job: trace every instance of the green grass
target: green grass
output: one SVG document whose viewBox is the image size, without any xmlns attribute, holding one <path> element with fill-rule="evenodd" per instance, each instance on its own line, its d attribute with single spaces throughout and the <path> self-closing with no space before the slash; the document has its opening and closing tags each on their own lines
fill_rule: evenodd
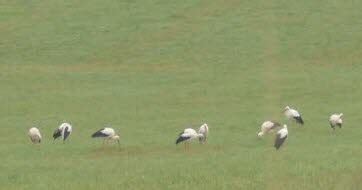
<svg viewBox="0 0 362 190">
<path fill-rule="evenodd" d="M 14 1 L 0 0 L 0 125 L 0 179 L 1 189 L 54 189 L 94 190 L 99 189 L 276 189 L 314 190 L 319 189 L 362 189 L 361 143 L 362 129 L 359 124 L 362 92 L 361 84 L 362 34 L 362 3 L 355 1 L 259 1 L 211 1 L 201 0 L 167 1 L 162 0 L 148 1 L 94 1 Z M 286 122 L 281 112 L 285 104 L 299 109 L 305 120 L 305 127 L 289 126 L 290 135 L 284 147 L 277 153 L 273 148 L 273 135 L 258 140 L 256 135 L 263 120 L 272 119 Z M 194 143 L 189 153 L 174 145 L 178 133 L 187 126 L 197 127 L 207 121 L 211 130 L 208 144 L 204 146 Z M 90 139 L 91 133 L 109 123 L 120 133 L 122 146 L 102 146 L 102 141 Z M 66 144 L 52 142 L 51 133 L 63 121 L 70 121 L 75 129 Z M 345 127 L 333 135 L 327 121 L 330 113 L 341 112 L 345 113 Z M 31 126 L 39 126 L 45 140 L 40 146 L 32 146 L 25 133 Z"/>
</svg>

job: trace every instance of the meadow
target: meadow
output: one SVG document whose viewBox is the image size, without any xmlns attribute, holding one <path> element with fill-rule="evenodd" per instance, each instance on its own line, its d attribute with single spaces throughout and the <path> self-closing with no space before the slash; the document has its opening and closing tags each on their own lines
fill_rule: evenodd
<svg viewBox="0 0 362 190">
<path fill-rule="evenodd" d="M 324 189 L 333 190 L 362 189 L 361 137 L 362 129 L 359 123 L 361 116 L 362 72 L 362 1 L 321 0 L 289 1 L 284 0 L 226 1 L 189 0 L 179 1 L 154 0 L 150 1 L 131 0 L 21 1 L 0 0 L 0 153 L 0 190 L 45 190 L 70 189 L 74 190 L 119 189 L 228 189 L 307 190 Z M 198 127 L 205 122 L 209 124 L 210 136 L 207 145 L 193 143 L 189 152 L 174 144 L 177 136 L 185 127 Z M 268 135 L 261 139 L 256 138 L 261 122 L 270 119 L 289 124 L 289 138 L 278 152 L 273 147 L 274 135 Z M 90 134 L 108 124 L 119 132 L 122 146 L 112 145 L 103 146 L 101 140 L 91 139 Z M 306 122 L 302 128 L 286 121 L 281 112 L 286 105 L 298 108 Z M 73 133 L 65 144 L 59 141 L 53 142 L 52 133 L 64 120 L 73 124 Z M 344 127 L 333 133 L 328 124 L 329 115 L 336 112 L 344 112 Z M 32 145 L 26 134 L 28 129 L 36 125 L 42 131 L 43 141 L 40 146 Z"/>
</svg>

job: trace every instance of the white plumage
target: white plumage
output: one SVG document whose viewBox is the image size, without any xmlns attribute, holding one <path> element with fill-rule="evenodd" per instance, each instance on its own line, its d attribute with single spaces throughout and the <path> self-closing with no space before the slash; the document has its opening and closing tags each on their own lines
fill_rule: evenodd
<svg viewBox="0 0 362 190">
<path fill-rule="evenodd" d="M 199 142 L 203 144 L 206 143 L 209 131 L 209 128 L 207 124 L 205 122 L 204 124 L 200 126 L 198 133 L 203 135 L 201 136 L 203 137 L 199 137 Z"/>
<path fill-rule="evenodd" d="M 176 145 L 182 142 L 185 142 L 185 147 L 186 149 L 186 144 L 191 141 L 198 138 L 202 138 L 203 136 L 203 134 L 201 134 L 197 133 L 194 129 L 190 128 L 185 129 L 183 132 L 182 131 L 179 135 L 178 139 L 176 141 Z"/>
<path fill-rule="evenodd" d="M 341 114 L 332 114 L 329 119 L 329 122 L 332 129 L 335 130 L 335 126 L 336 127 L 338 126 L 340 128 L 342 127 L 342 123 L 343 123 L 342 119 L 343 113 L 339 113 Z"/>
<path fill-rule="evenodd" d="M 284 110 L 284 112 L 285 116 L 289 119 L 293 119 L 298 123 L 302 125 L 304 124 L 304 122 L 301 115 L 297 110 L 293 109 L 288 106 L 286 106 Z"/>
<path fill-rule="evenodd" d="M 265 134 L 270 132 L 274 129 L 280 126 L 281 125 L 277 122 L 271 121 L 267 121 L 263 122 L 263 123 L 260 128 L 260 132 L 258 133 L 258 137 L 262 137 Z"/>
<path fill-rule="evenodd" d="M 113 141 L 117 141 L 118 143 L 119 144 L 120 144 L 120 140 L 119 142 L 120 137 L 117 135 L 115 135 L 109 138 L 111 139 L 109 140 Z"/>
<path fill-rule="evenodd" d="M 288 136 L 288 132 L 287 125 L 284 124 L 282 129 L 281 129 L 277 132 L 275 141 L 274 146 L 276 149 L 277 150 L 279 149 L 287 138 Z"/>
<path fill-rule="evenodd" d="M 111 140 L 112 141 L 117 141 L 119 145 L 120 142 L 119 141 L 120 136 L 119 138 L 118 134 L 117 136 L 114 129 L 109 127 L 105 127 L 107 128 L 103 128 L 97 131 L 94 134 L 93 133 L 91 137 L 94 138 L 104 138 L 104 142 L 107 141 Z"/>
<path fill-rule="evenodd" d="M 60 137 L 62 138 L 63 142 L 69 137 L 72 132 L 72 126 L 68 123 L 63 123 L 54 131 L 53 136 L 54 140 Z"/>
<path fill-rule="evenodd" d="M 29 137 L 32 142 L 32 143 L 36 144 L 41 142 L 42 138 L 41 134 L 38 128 L 34 127 L 33 127 L 29 129 L 28 134 Z"/>
</svg>

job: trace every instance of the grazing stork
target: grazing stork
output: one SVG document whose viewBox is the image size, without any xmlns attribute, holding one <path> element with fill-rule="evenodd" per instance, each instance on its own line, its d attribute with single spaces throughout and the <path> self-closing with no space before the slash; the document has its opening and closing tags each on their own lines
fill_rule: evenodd
<svg viewBox="0 0 362 190">
<path fill-rule="evenodd" d="M 72 126 L 68 123 L 63 123 L 54 131 L 53 136 L 54 140 L 55 140 L 60 137 L 62 138 L 64 144 L 65 141 L 70 135 L 72 131 Z"/>
<path fill-rule="evenodd" d="M 182 142 L 184 142 L 185 146 L 185 149 L 187 149 L 188 145 L 189 142 L 194 139 L 199 138 L 203 138 L 203 134 L 197 133 L 194 129 L 190 128 L 186 128 L 183 132 L 180 133 L 178 139 L 176 141 L 176 145 Z"/>
<path fill-rule="evenodd" d="M 276 128 L 281 126 L 280 123 L 273 121 L 265 121 L 261 126 L 260 132 L 258 133 L 258 137 L 262 137 L 265 134 L 271 131 Z"/>
<path fill-rule="evenodd" d="M 203 135 L 202 137 L 200 136 L 199 138 L 199 142 L 202 144 L 206 143 L 209 130 L 208 126 L 205 122 L 204 124 L 200 126 L 198 133 Z"/>
<path fill-rule="evenodd" d="M 342 119 L 343 113 L 339 113 L 341 114 L 332 114 L 329 119 L 329 122 L 332 129 L 335 130 L 335 128 L 337 125 L 340 129 L 342 126 L 342 121 L 343 123 Z"/>
<path fill-rule="evenodd" d="M 97 131 L 94 134 L 93 133 L 91 137 L 94 138 L 104 138 L 103 144 L 107 141 L 115 141 L 119 143 L 117 144 L 120 144 L 120 140 L 119 142 L 120 137 L 117 135 L 116 134 L 113 128 L 105 127 L 107 128 L 103 128 Z"/>
<path fill-rule="evenodd" d="M 38 128 L 34 127 L 33 127 L 29 129 L 28 134 L 29 137 L 33 144 L 37 144 L 42 142 L 41 141 L 42 137 Z"/>
<path fill-rule="evenodd" d="M 304 124 L 304 122 L 301 115 L 297 110 L 293 109 L 288 106 L 286 106 L 284 110 L 284 112 L 285 116 L 289 119 L 293 119 L 298 123 L 302 125 Z"/>
<path fill-rule="evenodd" d="M 274 146 L 276 149 L 277 150 L 279 149 L 286 139 L 287 139 L 288 135 L 287 125 L 284 124 L 282 129 L 281 129 L 277 132 L 275 141 Z"/>
</svg>

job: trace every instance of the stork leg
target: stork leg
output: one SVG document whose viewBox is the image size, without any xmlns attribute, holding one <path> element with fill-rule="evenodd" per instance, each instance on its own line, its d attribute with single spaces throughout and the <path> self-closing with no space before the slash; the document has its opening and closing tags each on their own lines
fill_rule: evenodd
<svg viewBox="0 0 362 190">
<path fill-rule="evenodd" d="M 199 142 L 200 144 L 204 144 L 205 138 L 206 137 L 199 137 Z"/>
<path fill-rule="evenodd" d="M 333 131 L 332 130 L 332 135 L 336 135 L 336 132 L 335 127 L 332 127 Z"/>
<path fill-rule="evenodd" d="M 120 140 L 118 139 L 117 138 L 114 142 L 118 144 L 119 151 L 120 150 L 122 150 L 120 143 Z"/>
</svg>

